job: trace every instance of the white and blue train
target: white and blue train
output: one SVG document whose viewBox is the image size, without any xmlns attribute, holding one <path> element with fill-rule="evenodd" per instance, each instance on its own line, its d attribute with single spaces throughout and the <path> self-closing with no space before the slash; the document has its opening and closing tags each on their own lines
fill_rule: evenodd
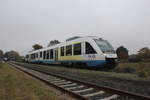
<svg viewBox="0 0 150 100">
<path fill-rule="evenodd" d="M 28 62 L 37 63 L 56 64 L 63 64 L 74 65 L 78 65 L 83 64 L 89 67 L 111 67 L 116 65 L 116 62 L 117 56 L 114 49 L 108 41 L 96 36 L 86 36 L 82 37 L 76 36 L 77 37 L 73 37 L 66 40 L 65 42 L 48 47 L 33 51 L 27 53 L 26 58 L 25 60 Z M 110 66 L 105 66 L 105 65 L 109 65 Z"/>
</svg>

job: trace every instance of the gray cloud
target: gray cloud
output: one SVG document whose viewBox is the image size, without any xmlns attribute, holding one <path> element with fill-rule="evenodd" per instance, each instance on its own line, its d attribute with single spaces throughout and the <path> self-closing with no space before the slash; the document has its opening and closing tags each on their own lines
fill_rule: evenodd
<svg viewBox="0 0 150 100">
<path fill-rule="evenodd" d="M 0 0 L 0 48 L 6 51 L 11 49 L 19 51 L 22 54 L 24 54 L 31 49 L 31 46 L 35 43 L 39 43 L 46 46 L 49 40 L 57 39 L 63 42 L 67 38 L 72 36 L 79 35 L 85 36 L 88 35 L 97 35 L 102 37 L 110 41 L 116 49 L 119 45 L 123 45 L 129 49 L 130 53 L 134 53 L 140 48 L 146 46 L 150 47 L 150 39 L 149 41 L 150 33 L 150 19 L 149 21 L 150 15 L 150 5 L 149 7 L 150 1 L 148 0 Z"/>
</svg>

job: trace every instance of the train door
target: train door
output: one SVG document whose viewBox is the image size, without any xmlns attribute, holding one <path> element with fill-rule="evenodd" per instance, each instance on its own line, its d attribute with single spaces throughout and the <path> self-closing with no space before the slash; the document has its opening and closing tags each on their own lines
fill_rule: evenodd
<svg viewBox="0 0 150 100">
<path fill-rule="evenodd" d="M 58 61 L 58 49 L 57 47 L 54 51 L 55 55 L 54 58 L 55 56 L 54 60 L 57 61 Z"/>
</svg>

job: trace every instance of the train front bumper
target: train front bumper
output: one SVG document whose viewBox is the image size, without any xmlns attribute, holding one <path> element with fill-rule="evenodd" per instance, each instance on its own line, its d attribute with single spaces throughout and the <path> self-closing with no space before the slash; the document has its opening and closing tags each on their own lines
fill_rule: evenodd
<svg viewBox="0 0 150 100">
<path fill-rule="evenodd" d="M 108 66 L 112 68 L 116 67 L 118 64 L 117 54 L 103 54 L 105 55 L 106 65 L 107 66 Z"/>
</svg>

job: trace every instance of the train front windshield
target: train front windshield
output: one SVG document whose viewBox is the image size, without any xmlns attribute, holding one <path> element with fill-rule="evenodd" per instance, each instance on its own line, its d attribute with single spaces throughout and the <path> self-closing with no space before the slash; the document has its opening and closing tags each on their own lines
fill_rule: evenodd
<svg viewBox="0 0 150 100">
<path fill-rule="evenodd" d="M 95 39 L 95 41 L 100 49 L 103 53 L 115 53 L 114 49 L 109 42 L 105 40 L 101 40 Z"/>
</svg>

